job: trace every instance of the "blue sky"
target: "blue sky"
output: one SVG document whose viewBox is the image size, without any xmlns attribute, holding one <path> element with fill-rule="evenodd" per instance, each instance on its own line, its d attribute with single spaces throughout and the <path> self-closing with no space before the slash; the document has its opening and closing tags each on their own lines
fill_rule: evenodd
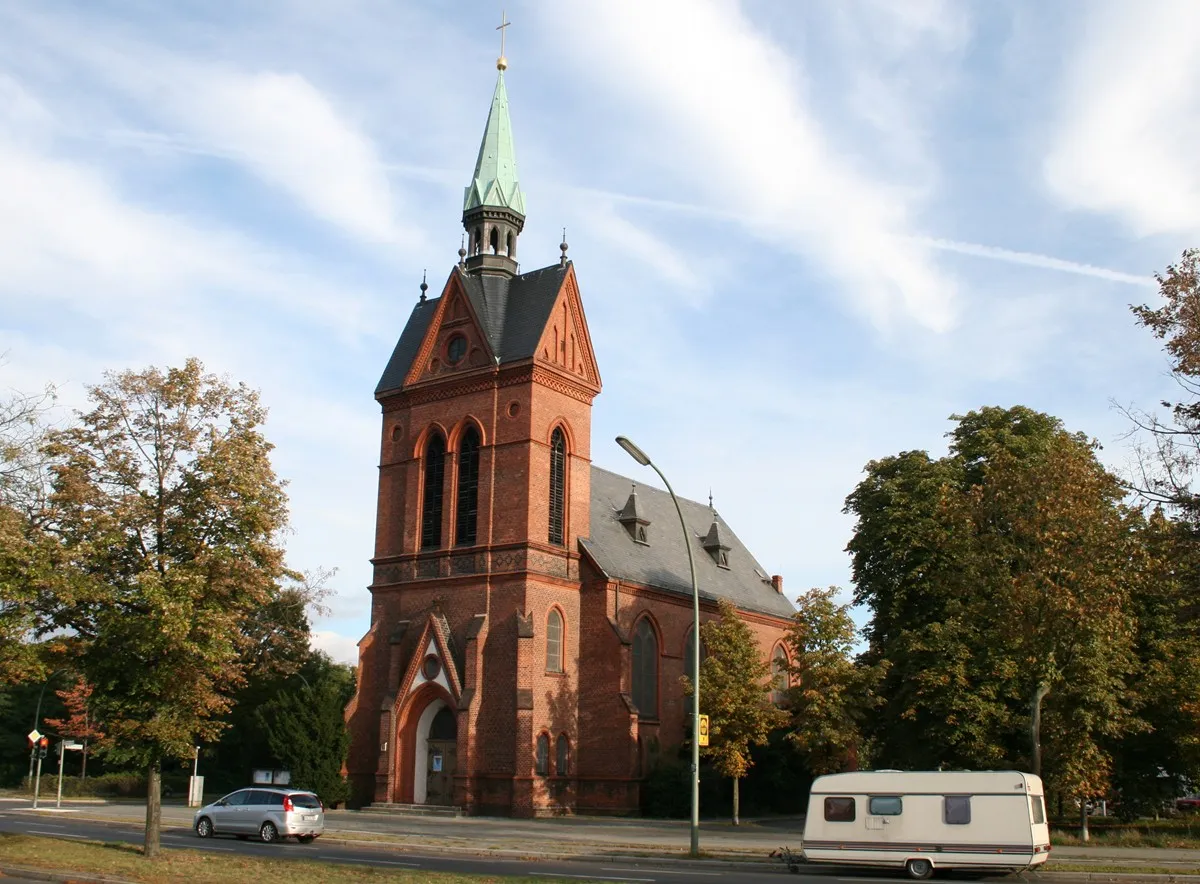
<svg viewBox="0 0 1200 884">
<path fill-rule="evenodd" d="M 1128 427 L 1113 403 L 1151 405 L 1171 390 L 1159 346 L 1133 323 L 1127 306 L 1157 299 L 1152 276 L 1200 240 L 1200 9 L 1193 0 L 1036 2 L 841 0 L 578 0 L 574 2 L 410 2 L 375 0 L 26 2 L 0 5 L 0 353 L 0 387 L 29 390 L 56 383 L 64 407 L 78 407 L 105 370 L 181 363 L 188 356 L 263 391 L 278 472 L 291 483 L 293 565 L 337 568 L 330 615 L 316 623 L 316 644 L 347 661 L 367 626 L 380 414 L 371 394 L 427 271 L 436 292 L 457 258 L 461 210 L 494 84 L 501 5 L 509 14 L 507 87 L 528 219 L 519 250 L 527 270 L 555 262 L 565 226 L 605 384 L 593 413 L 593 461 L 649 483 L 650 477 L 608 440 L 627 433 L 655 458 L 681 494 L 703 500 L 711 487 L 717 508 L 791 595 L 812 585 L 849 585 L 844 502 L 870 459 L 917 448 L 943 453 L 949 415 L 992 403 L 1044 409 L 1099 440 L 1114 470 L 1130 463 Z"/>
</svg>

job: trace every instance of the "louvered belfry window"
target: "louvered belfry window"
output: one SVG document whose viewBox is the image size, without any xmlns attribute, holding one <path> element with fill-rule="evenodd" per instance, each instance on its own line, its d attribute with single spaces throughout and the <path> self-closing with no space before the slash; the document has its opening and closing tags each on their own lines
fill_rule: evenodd
<svg viewBox="0 0 1200 884">
<path fill-rule="evenodd" d="M 431 437 L 427 443 L 425 453 L 421 532 L 421 549 L 438 549 L 441 545 L 441 533 L 443 506 L 445 450 L 445 439 L 439 434 Z"/>
<path fill-rule="evenodd" d="M 564 545 L 565 476 L 565 461 L 566 455 L 565 436 L 560 428 L 555 430 L 551 438 L 549 504 L 549 543 Z"/>
<path fill-rule="evenodd" d="M 473 426 L 466 431 L 461 441 L 458 457 L 456 534 L 455 541 L 456 545 L 475 545 L 477 536 L 478 496 L 480 448 L 480 438 L 477 430 Z"/>
</svg>

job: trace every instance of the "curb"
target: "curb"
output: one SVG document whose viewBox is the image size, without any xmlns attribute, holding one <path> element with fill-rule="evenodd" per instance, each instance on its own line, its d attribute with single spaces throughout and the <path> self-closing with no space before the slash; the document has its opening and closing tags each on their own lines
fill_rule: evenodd
<svg viewBox="0 0 1200 884">
<path fill-rule="evenodd" d="M 41 881 L 64 882 L 68 884 L 138 884 L 124 879 L 87 873 L 70 872 L 61 870 L 49 870 L 16 866 L 0 865 L 0 877 L 11 876 Z"/>
</svg>

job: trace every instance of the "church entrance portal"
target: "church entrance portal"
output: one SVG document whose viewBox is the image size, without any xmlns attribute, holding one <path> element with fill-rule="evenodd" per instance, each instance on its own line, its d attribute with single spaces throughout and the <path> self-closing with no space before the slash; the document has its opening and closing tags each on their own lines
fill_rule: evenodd
<svg viewBox="0 0 1200 884">
<path fill-rule="evenodd" d="M 441 700 L 434 700 L 423 712 L 418 723 L 414 767 L 414 804 L 451 805 L 453 801 L 454 775 L 456 771 L 457 753 L 457 723 L 453 710 Z"/>
</svg>

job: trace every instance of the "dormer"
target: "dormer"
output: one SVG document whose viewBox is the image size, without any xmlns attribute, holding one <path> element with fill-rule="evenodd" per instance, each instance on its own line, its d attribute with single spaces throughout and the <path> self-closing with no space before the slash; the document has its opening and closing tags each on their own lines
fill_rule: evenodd
<svg viewBox="0 0 1200 884">
<path fill-rule="evenodd" d="M 622 523 L 635 542 L 648 545 L 648 536 L 647 531 L 650 521 L 644 517 L 639 509 L 635 484 L 625 505 L 618 513 L 617 520 Z"/>
<path fill-rule="evenodd" d="M 708 532 L 702 540 L 702 545 L 719 567 L 729 569 L 729 564 L 728 554 L 731 547 L 724 540 L 717 514 L 713 510 L 713 520 Z"/>
</svg>

